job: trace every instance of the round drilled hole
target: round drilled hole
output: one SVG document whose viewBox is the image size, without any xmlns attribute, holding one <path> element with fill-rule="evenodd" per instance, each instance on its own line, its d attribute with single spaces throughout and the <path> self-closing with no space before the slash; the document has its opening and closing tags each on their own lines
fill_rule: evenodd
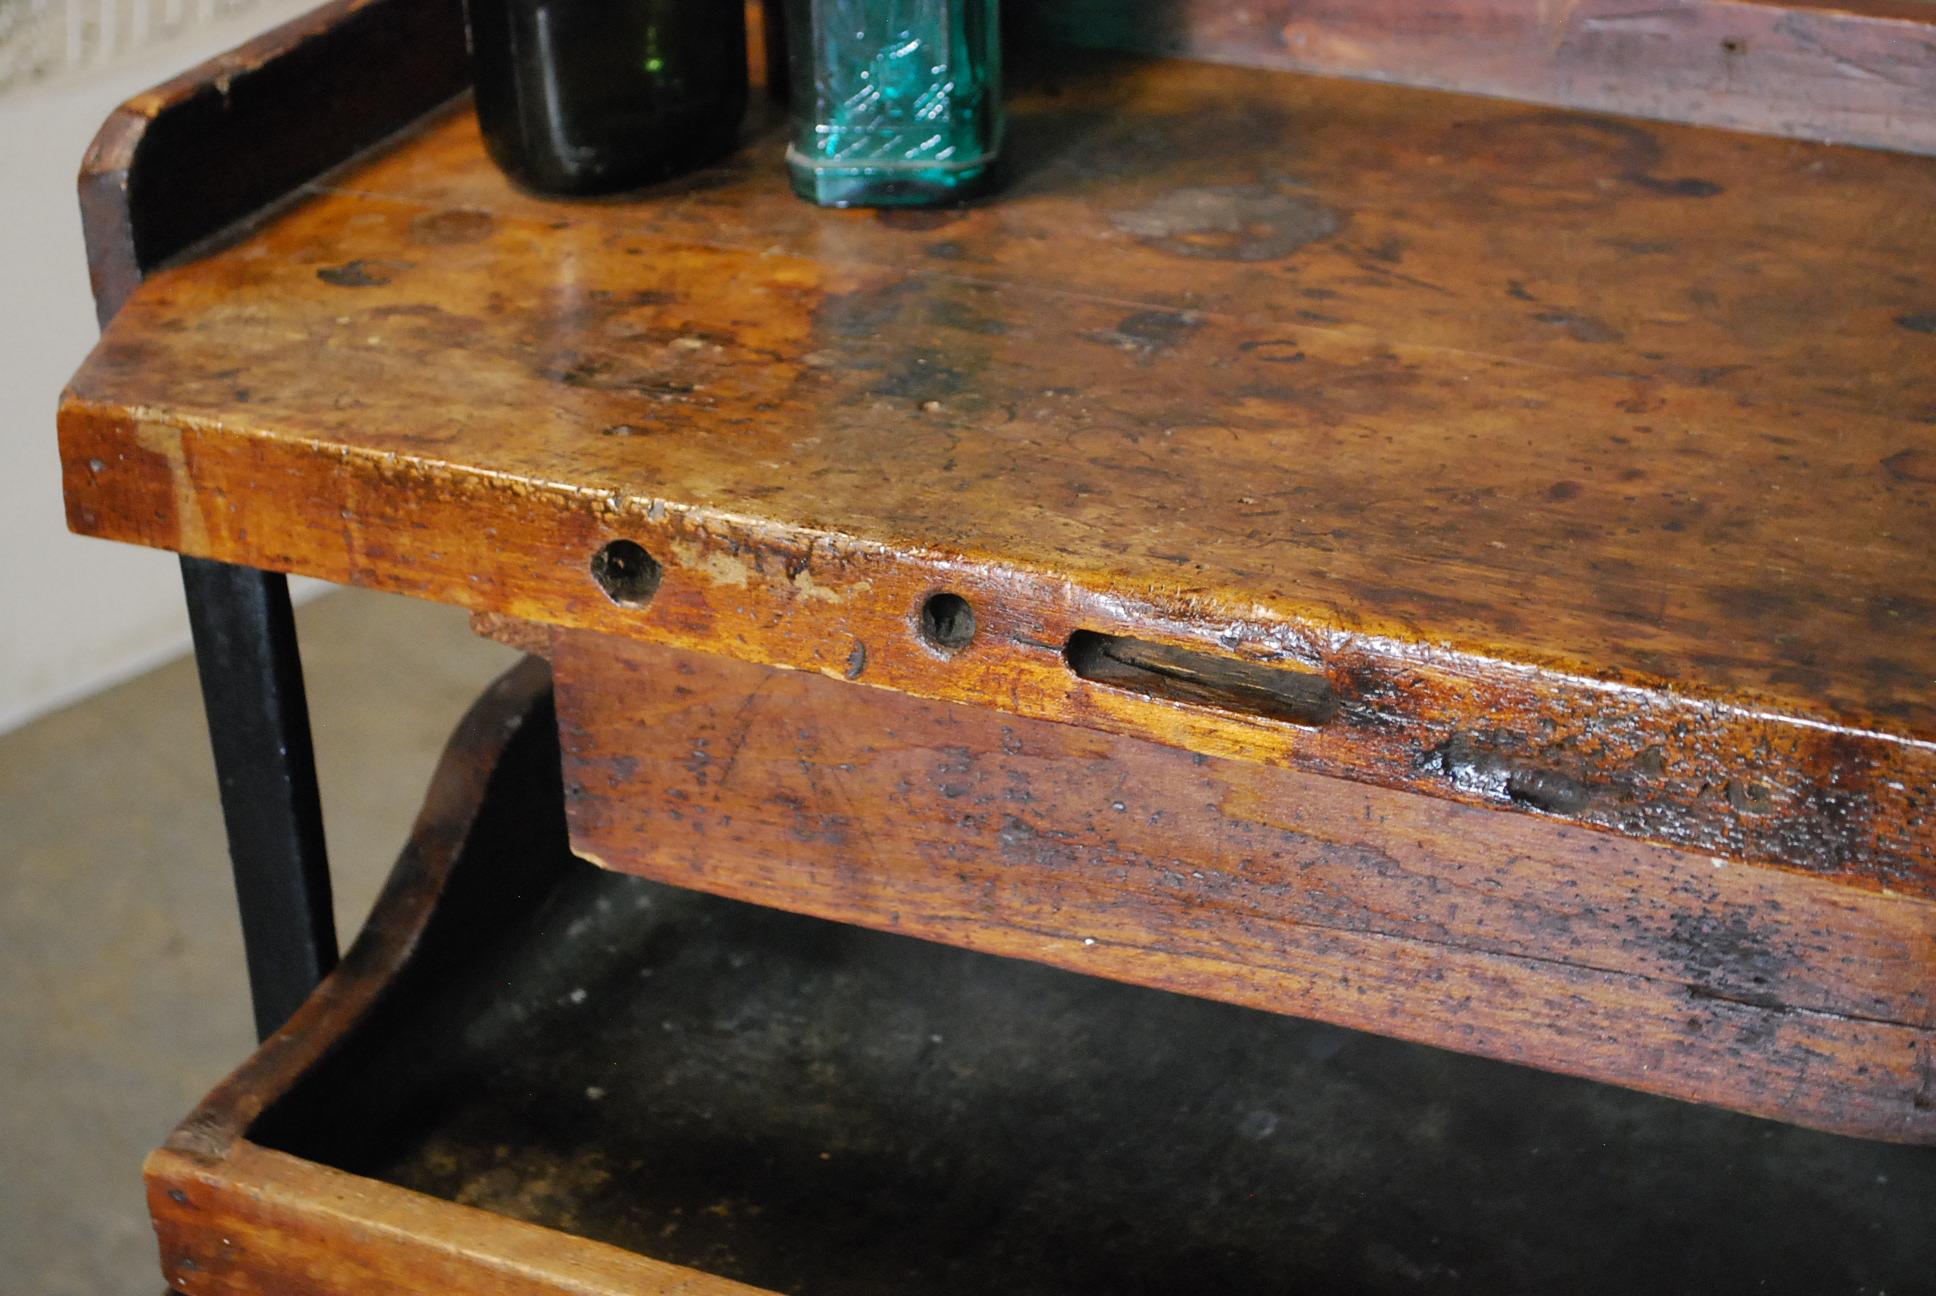
<svg viewBox="0 0 1936 1296">
<path fill-rule="evenodd" d="M 976 634 L 976 620 L 970 604 L 959 595 L 942 592 L 929 596 L 922 605 L 919 621 L 921 635 L 933 647 L 945 652 L 952 652 L 966 647 Z"/>
<path fill-rule="evenodd" d="M 660 564 L 641 546 L 631 540 L 619 539 L 606 544 L 591 558 L 590 571 L 597 584 L 614 603 L 629 607 L 645 607 L 660 586 L 663 573 Z"/>
</svg>

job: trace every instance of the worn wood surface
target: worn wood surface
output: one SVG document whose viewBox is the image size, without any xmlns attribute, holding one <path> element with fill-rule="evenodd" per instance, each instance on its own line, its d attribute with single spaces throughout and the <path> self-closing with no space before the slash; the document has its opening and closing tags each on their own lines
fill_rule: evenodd
<svg viewBox="0 0 1936 1296">
<path fill-rule="evenodd" d="M 563 633 L 554 652 L 574 849 L 608 866 L 745 900 L 1554 1069 L 1846 1133 L 1936 1144 L 1936 905 L 1558 825 L 1035 721 L 599 636 Z"/>
<path fill-rule="evenodd" d="M 1607 119 L 1378 86 L 1217 67 L 1070 57 L 1016 100 L 1012 183 L 989 205 L 915 215 L 820 212 L 787 195 L 771 133 L 726 165 L 628 203 L 559 205 L 511 191 L 484 158 L 468 113 L 454 113 L 303 196 L 251 234 L 144 283 L 74 382 L 61 414 L 69 518 L 75 530 L 707 651 L 1623 832 L 1907 894 L 1936 895 L 1928 805 L 1936 782 L 1936 563 L 1931 556 L 1936 300 L 1929 295 L 1936 162 Z M 1062 656 L 1074 631 L 1098 632 L 1319 674 L 1339 705 L 1318 726 L 1081 679 Z M 649 606 L 619 606 L 595 582 L 593 555 L 621 537 L 643 544 L 663 573 Z M 920 634 L 918 608 L 938 588 L 971 601 L 979 633 L 965 650 L 939 653 Z"/>
<path fill-rule="evenodd" d="M 1012 9 L 1061 39 L 1104 48 L 1186 56 L 1472 92 L 1570 107 L 1927 153 L 1936 152 L 1936 13 L 1922 0 L 1677 0 L 1640 5 L 1604 0 L 1244 0 L 1028 0 Z"/>
<path fill-rule="evenodd" d="M 150 268 L 266 205 L 414 120 L 468 87 L 461 0 L 334 0 L 124 103 L 103 126 L 82 163 L 79 194 L 98 318 L 105 324 Z"/>
</svg>

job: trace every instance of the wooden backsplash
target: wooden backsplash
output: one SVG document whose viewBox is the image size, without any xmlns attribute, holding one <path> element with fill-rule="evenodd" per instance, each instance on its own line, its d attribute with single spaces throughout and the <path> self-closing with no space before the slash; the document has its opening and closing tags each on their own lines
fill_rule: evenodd
<svg viewBox="0 0 1936 1296">
<path fill-rule="evenodd" d="M 1548 104 L 1921 153 L 1936 153 L 1936 5 L 1924 0 L 1464 0 L 1009 0 L 1009 21 L 1020 28 L 1085 46 L 1190 57 L 1455 90 Z"/>
</svg>

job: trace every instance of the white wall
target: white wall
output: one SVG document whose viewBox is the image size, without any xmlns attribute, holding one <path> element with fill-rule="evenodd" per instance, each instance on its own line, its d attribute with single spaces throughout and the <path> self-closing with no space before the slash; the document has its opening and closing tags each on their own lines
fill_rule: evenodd
<svg viewBox="0 0 1936 1296">
<path fill-rule="evenodd" d="M 0 97 L 0 733 L 185 650 L 189 639 L 173 555 L 74 537 L 64 530 L 54 416 L 59 392 L 96 336 L 75 194 L 75 178 L 85 146 L 112 108 L 131 95 L 308 8 L 313 0 L 266 0 L 242 18 L 222 21 L 122 60 L 112 69 L 19 89 Z"/>
</svg>

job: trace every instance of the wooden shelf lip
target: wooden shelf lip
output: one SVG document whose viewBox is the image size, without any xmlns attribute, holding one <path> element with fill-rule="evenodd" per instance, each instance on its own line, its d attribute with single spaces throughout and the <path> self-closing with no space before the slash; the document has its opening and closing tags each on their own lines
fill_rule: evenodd
<svg viewBox="0 0 1936 1296">
<path fill-rule="evenodd" d="M 459 868 L 488 869 L 494 835 L 544 837 L 557 813 L 546 816 L 544 795 L 556 760 L 547 666 L 533 657 L 502 677 L 479 699 L 451 739 L 403 858 L 345 961 L 289 1021 L 228 1078 L 149 1156 L 144 1170 L 166 1278 L 181 1292 L 260 1293 L 282 1291 L 299 1279 L 304 1291 L 364 1296 L 418 1296 L 427 1284 L 484 1296 L 536 1293 L 756 1296 L 758 1289 L 552 1229 L 450 1202 L 253 1143 L 246 1135 L 266 1110 L 328 1061 L 380 1008 L 401 974 L 424 955 L 425 938 Z M 500 880 L 504 889 L 486 913 L 514 906 L 518 875 L 513 868 Z M 514 787 L 527 793 L 513 813 L 518 828 L 506 834 L 502 806 Z"/>
<path fill-rule="evenodd" d="M 757 1296 L 763 1290 L 514 1218 L 434 1198 L 237 1139 L 217 1159 L 205 1159 L 167 1145 L 151 1154 L 145 1168 L 153 1214 L 165 1249 L 163 1266 L 180 1291 L 275 1292 L 297 1275 L 312 1285 L 303 1290 L 346 1296 L 421 1296 L 430 1273 L 440 1288 L 484 1296 L 527 1296 L 538 1293 L 578 1296 Z"/>
<path fill-rule="evenodd" d="M 733 163 L 629 205 L 549 203 L 511 191 L 484 160 L 467 113 L 449 114 L 331 178 L 251 232 L 142 284 L 72 385 L 60 415 L 70 523 L 79 532 L 445 600 L 478 611 L 638 638 L 1583 824 L 1907 894 L 1936 895 L 1936 594 L 1925 414 L 1936 402 L 1936 310 L 1921 288 L 1931 246 L 1900 213 L 1936 180 L 1932 162 L 1201 64 L 1079 60 L 1016 101 L 1017 174 L 1000 202 L 919 216 L 816 212 L 788 196 L 762 135 Z M 1061 654 L 1080 631 L 1319 672 L 1344 705 L 1316 728 L 1080 679 Z M 616 606 L 591 578 L 592 556 L 615 539 L 644 545 L 665 572 L 649 607 Z M 936 590 L 970 600 L 980 631 L 963 651 L 938 653 L 918 634 L 919 607 Z"/>
</svg>

